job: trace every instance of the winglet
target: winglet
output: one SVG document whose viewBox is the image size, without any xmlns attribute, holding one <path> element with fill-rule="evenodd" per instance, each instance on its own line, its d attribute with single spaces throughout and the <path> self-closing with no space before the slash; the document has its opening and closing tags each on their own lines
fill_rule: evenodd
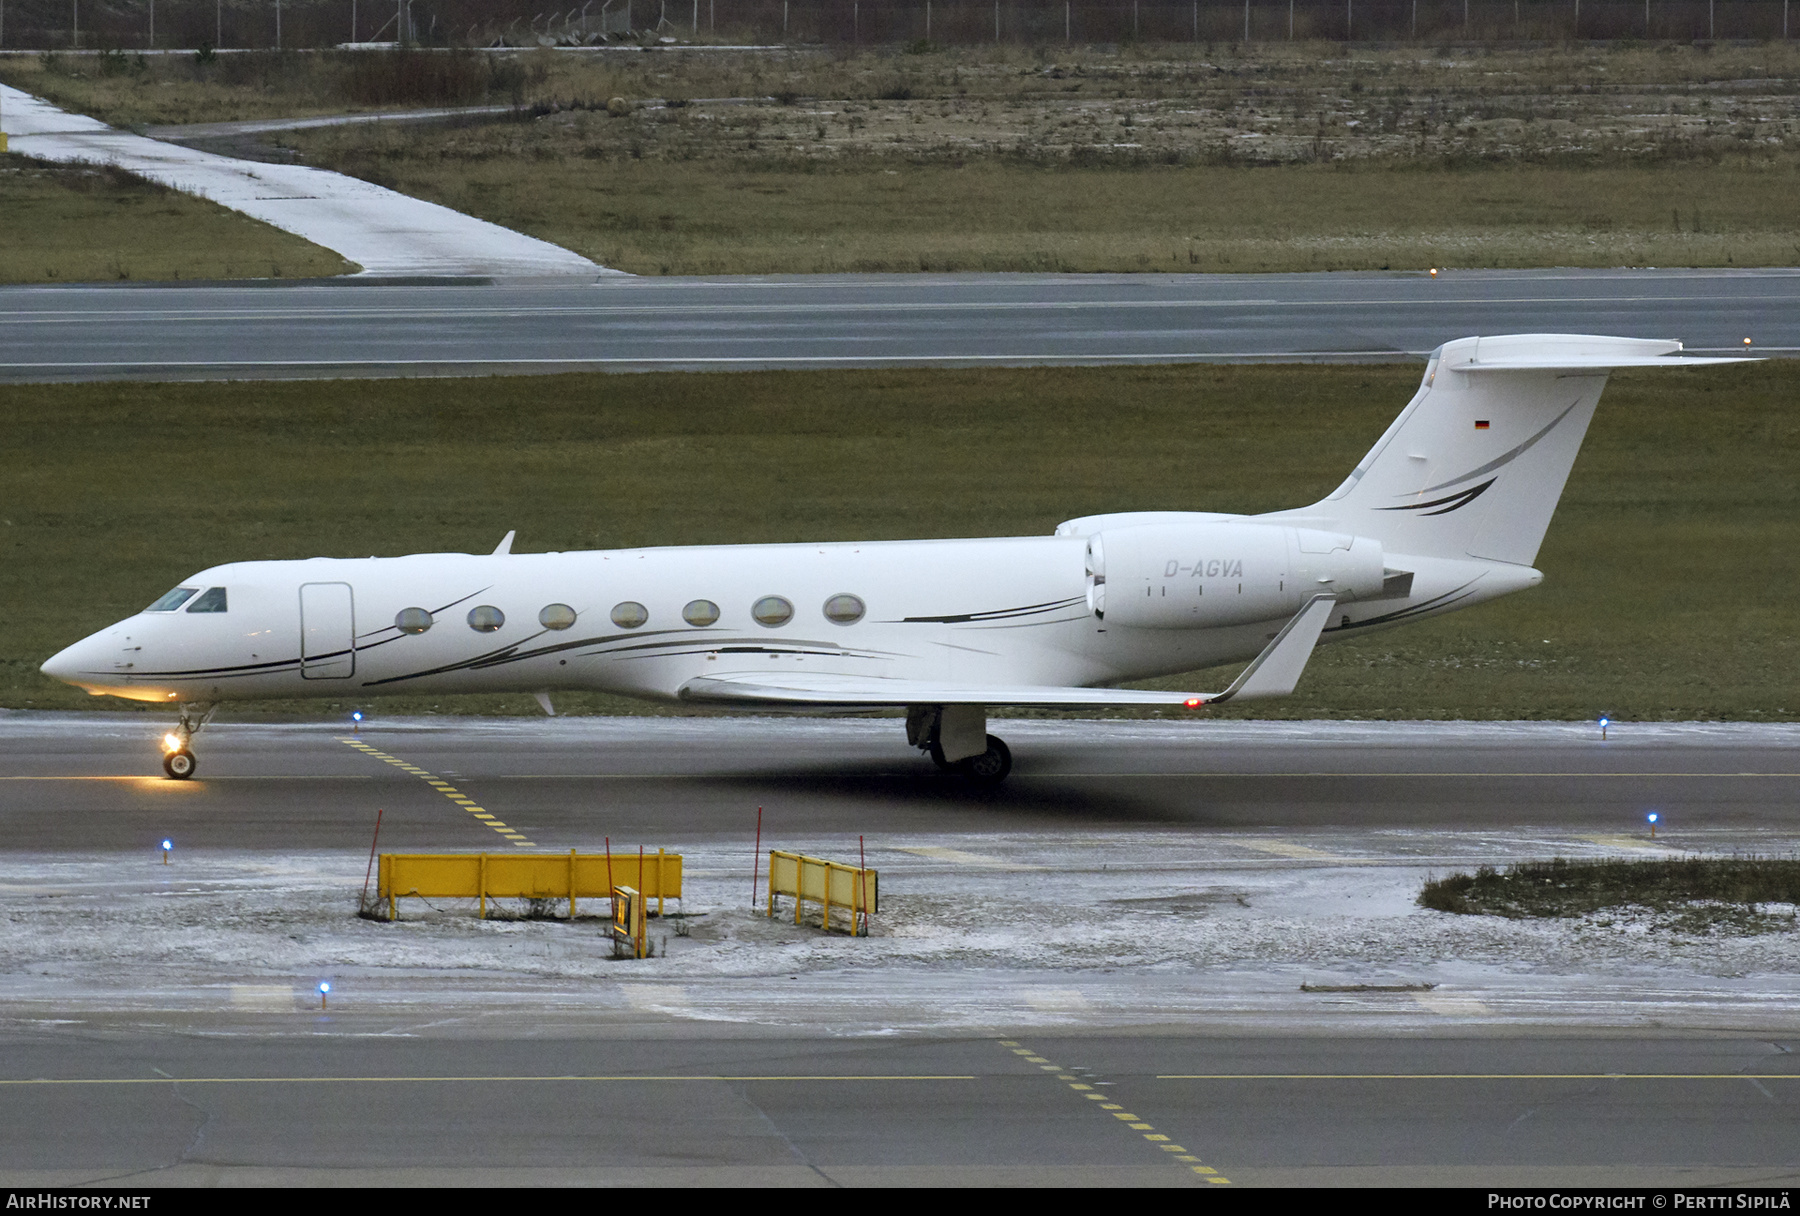
<svg viewBox="0 0 1800 1216">
<path fill-rule="evenodd" d="M 510 555 L 513 542 L 516 534 L 516 530 L 509 530 L 493 552 L 494 556 Z"/>
<path fill-rule="evenodd" d="M 1205 704 L 1217 704 L 1231 700 L 1286 696 L 1293 692 L 1336 602 L 1335 596 L 1328 594 L 1314 595 L 1224 692 L 1206 699 Z"/>
</svg>

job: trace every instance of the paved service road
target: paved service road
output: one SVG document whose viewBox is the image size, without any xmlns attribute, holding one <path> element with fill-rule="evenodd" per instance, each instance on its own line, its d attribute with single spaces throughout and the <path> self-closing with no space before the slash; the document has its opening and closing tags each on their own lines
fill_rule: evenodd
<svg viewBox="0 0 1800 1216">
<path fill-rule="evenodd" d="M 1741 352 L 1747 336 L 1766 354 L 1800 353 L 1800 271 L 1578 271 L 1448 272 L 1434 280 L 1420 274 L 1042 276 L 1018 275 L 611 279 L 588 283 L 453 281 L 438 285 L 363 284 L 33 287 L 0 289 L 0 381 L 132 378 L 217 378 L 489 373 L 523 371 L 1294 360 L 1386 360 L 1423 354 L 1444 341 L 1473 334 L 1567 331 L 1681 339 L 1693 350 Z"/>
</svg>

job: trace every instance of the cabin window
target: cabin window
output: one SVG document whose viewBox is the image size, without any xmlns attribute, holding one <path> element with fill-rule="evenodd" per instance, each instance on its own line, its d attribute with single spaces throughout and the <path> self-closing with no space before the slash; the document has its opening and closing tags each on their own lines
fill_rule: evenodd
<svg viewBox="0 0 1800 1216">
<path fill-rule="evenodd" d="M 568 629 L 576 623 L 577 615 L 573 608 L 565 604 L 555 603 L 543 607 L 538 616 L 540 624 L 547 629 L 559 631 Z"/>
<path fill-rule="evenodd" d="M 400 611 L 395 618 L 395 627 L 403 633 L 414 635 L 423 634 L 433 626 L 434 618 L 430 611 L 417 607 L 410 607 Z"/>
<path fill-rule="evenodd" d="M 227 592 L 225 587 L 214 587 L 208 589 L 191 603 L 185 610 L 190 613 L 223 613 L 227 611 Z"/>
<path fill-rule="evenodd" d="M 635 629 L 646 623 L 648 619 L 648 610 L 643 604 L 633 601 L 626 601 L 615 606 L 611 613 L 611 620 L 618 628 Z"/>
<path fill-rule="evenodd" d="M 720 616 L 720 610 L 717 604 L 712 601 L 704 599 L 698 599 L 688 603 L 683 609 L 682 616 L 689 625 L 700 627 L 709 626 L 717 622 Z"/>
<path fill-rule="evenodd" d="M 472 608 L 466 618 L 471 629 L 485 633 L 497 631 L 504 625 L 505 619 L 504 613 L 498 608 L 487 604 Z"/>
<path fill-rule="evenodd" d="M 857 622 L 865 615 L 866 606 L 863 600 L 854 594 L 841 593 L 828 598 L 823 605 L 823 613 L 828 620 L 838 625 L 848 625 Z"/>
<path fill-rule="evenodd" d="M 776 627 L 786 624 L 793 616 L 793 606 L 787 599 L 777 596 L 767 596 L 757 600 L 752 607 L 752 615 L 756 622 L 767 627 Z"/>
<path fill-rule="evenodd" d="M 188 587 L 178 587 L 168 592 L 147 608 L 145 612 L 173 612 L 198 592 L 198 588 Z"/>
</svg>

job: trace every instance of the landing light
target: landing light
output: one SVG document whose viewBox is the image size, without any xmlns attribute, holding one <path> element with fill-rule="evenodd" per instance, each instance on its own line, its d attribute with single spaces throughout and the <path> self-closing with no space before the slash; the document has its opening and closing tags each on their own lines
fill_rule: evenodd
<svg viewBox="0 0 1800 1216">
<path fill-rule="evenodd" d="M 171 732 L 164 736 L 162 742 L 166 753 L 172 753 L 181 749 L 181 741 L 175 733 Z"/>
</svg>

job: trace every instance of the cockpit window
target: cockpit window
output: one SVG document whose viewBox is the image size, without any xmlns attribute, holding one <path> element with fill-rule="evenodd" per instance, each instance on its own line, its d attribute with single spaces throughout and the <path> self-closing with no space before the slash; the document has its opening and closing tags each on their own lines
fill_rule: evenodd
<svg viewBox="0 0 1800 1216">
<path fill-rule="evenodd" d="M 167 593 L 144 610 L 148 612 L 173 612 L 197 593 L 198 588 L 190 587 L 177 587 Z"/>
<path fill-rule="evenodd" d="M 227 611 L 227 592 L 225 587 L 214 587 L 208 589 L 191 603 L 185 610 L 190 613 L 223 613 Z"/>
</svg>

